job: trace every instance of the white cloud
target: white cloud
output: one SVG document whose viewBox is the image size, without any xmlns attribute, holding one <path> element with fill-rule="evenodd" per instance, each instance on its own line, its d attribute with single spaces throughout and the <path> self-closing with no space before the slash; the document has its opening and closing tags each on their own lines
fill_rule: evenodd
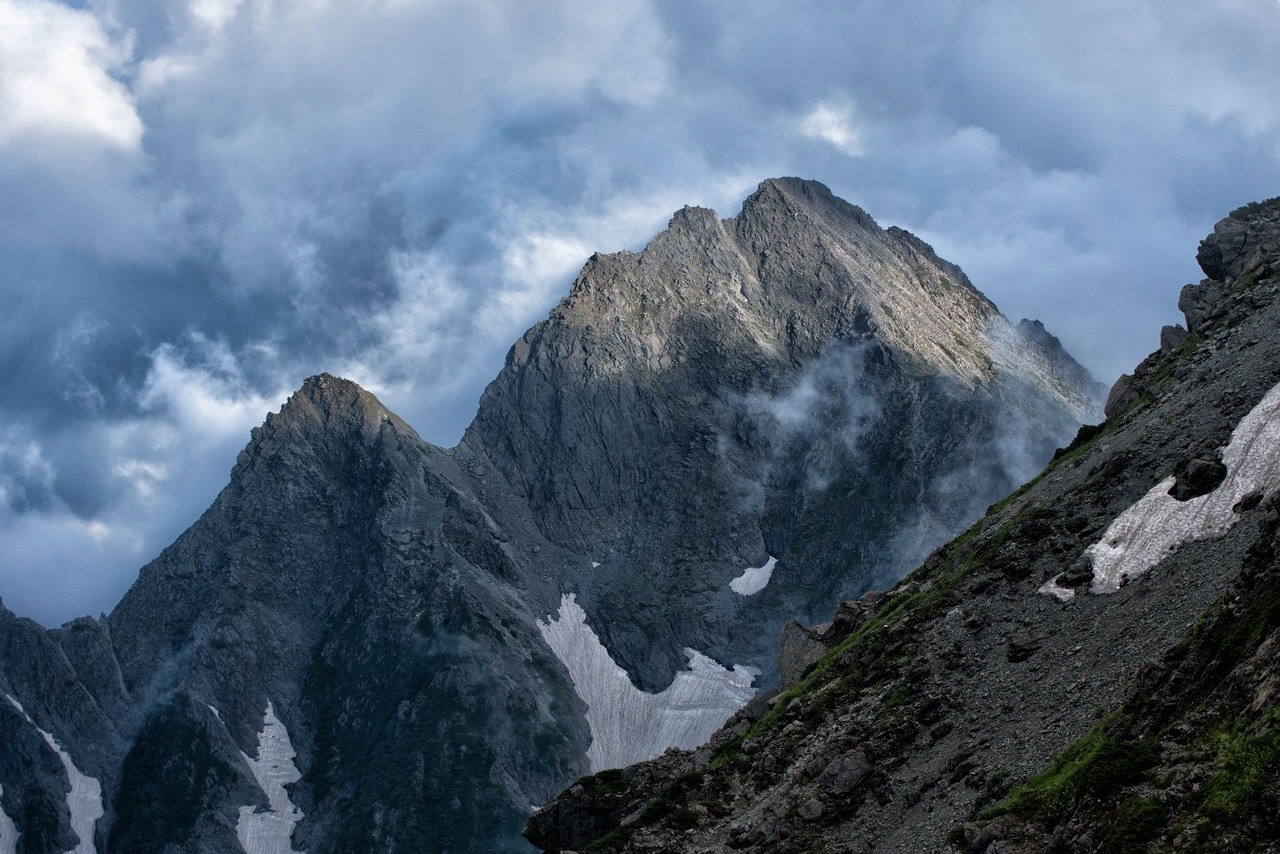
<svg viewBox="0 0 1280 854">
<path fill-rule="evenodd" d="M 198 65 L 191 57 L 179 54 L 151 57 L 139 62 L 134 87 L 137 94 L 144 99 L 158 94 L 174 80 L 195 71 Z"/>
<path fill-rule="evenodd" d="M 0 502 L 11 503 L 20 490 L 41 503 L 27 512 L 0 511 L 0 589 L 9 607 L 50 624 L 110 608 L 131 582 L 139 566 L 154 557 L 200 514 L 222 488 L 238 450 L 246 444 L 250 429 L 260 423 L 267 412 L 281 405 L 288 392 L 265 394 L 253 390 L 241 374 L 239 362 L 224 343 L 191 334 L 180 344 L 163 345 L 151 355 L 151 367 L 138 394 L 139 414 L 115 423 L 86 426 L 82 439 L 101 472 L 80 471 L 50 458 L 38 440 L 15 437 L 0 445 Z M 59 477 L 92 479 L 101 476 L 113 498 L 90 516 L 76 511 L 50 493 Z"/>
<path fill-rule="evenodd" d="M 202 25 L 213 31 L 221 30 L 236 14 L 243 0 L 192 0 L 189 7 L 191 14 Z"/>
<path fill-rule="evenodd" d="M 185 350 L 173 344 L 161 345 L 151 356 L 151 366 L 138 399 L 143 412 L 161 415 L 167 424 L 158 430 L 147 422 L 139 422 L 155 431 L 146 441 L 151 446 L 164 451 L 173 450 L 173 444 L 165 434 L 170 427 L 177 432 L 176 440 L 184 453 L 219 446 L 228 441 L 243 443 L 251 427 L 256 426 L 270 407 L 273 398 L 253 389 L 244 378 L 237 360 L 226 343 L 193 333 L 187 337 Z"/>
<path fill-rule="evenodd" d="M 37 440 L 19 435 L 11 430 L 6 438 L 0 441 L 0 516 L 7 509 L 15 504 L 23 504 L 39 499 L 34 493 L 51 493 L 54 485 L 54 469 Z"/>
<path fill-rule="evenodd" d="M 112 41 L 98 19 L 88 12 L 73 9 L 49 0 L 0 0 L 0 146 L 24 136 L 89 139 L 114 148 L 133 150 L 139 147 L 144 129 L 128 89 L 112 75 L 127 63 L 130 52 L 128 42 Z"/>
<path fill-rule="evenodd" d="M 859 157 L 866 153 L 865 144 L 861 130 L 855 124 L 855 115 L 852 106 L 828 101 L 821 101 L 804 118 L 801 125 L 801 132 L 808 137 L 824 140 L 829 143 L 842 153 L 851 157 Z"/>
</svg>

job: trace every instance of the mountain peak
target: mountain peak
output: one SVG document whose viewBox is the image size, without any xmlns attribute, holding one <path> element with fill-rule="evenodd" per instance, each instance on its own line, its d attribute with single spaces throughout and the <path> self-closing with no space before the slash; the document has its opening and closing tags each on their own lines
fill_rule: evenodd
<svg viewBox="0 0 1280 854">
<path fill-rule="evenodd" d="M 240 469 L 265 448 L 281 441 L 311 441 L 317 437 L 331 437 L 357 440 L 362 444 L 372 442 L 385 428 L 420 441 L 414 429 L 388 409 L 371 393 L 352 381 L 325 373 L 308 377 L 299 389 L 288 398 L 278 413 L 269 414 L 263 425 L 252 430 L 250 443 L 239 455 L 236 468 Z"/>
<path fill-rule="evenodd" d="M 702 352 L 733 353 L 736 364 L 753 364 L 759 376 L 766 365 L 795 365 L 815 357 L 833 341 L 876 340 L 922 373 L 940 372 L 972 387 L 988 384 L 1001 372 L 1016 374 L 1065 398 L 1078 413 L 1090 412 L 1092 381 L 1079 369 L 1080 388 L 1063 387 L 1064 372 L 1051 363 L 1062 354 L 1051 346 L 1041 359 L 1038 336 L 1019 336 L 994 305 L 976 289 L 959 267 L 939 257 L 929 244 L 899 227 L 882 229 L 866 211 L 834 195 L 823 183 L 794 176 L 762 180 L 736 217 L 722 220 L 708 208 L 684 207 L 673 214 L 669 226 L 638 253 L 594 254 L 548 322 L 531 329 L 513 348 L 509 369 L 522 370 L 533 347 L 583 352 L 586 371 L 616 375 L 637 369 L 666 375 Z"/>
<path fill-rule="evenodd" d="M 718 227 L 720 219 L 714 210 L 704 207 L 687 205 L 673 213 L 668 225 L 669 230 L 702 230 Z"/>
<path fill-rule="evenodd" d="M 756 191 L 744 201 L 741 217 L 746 218 L 780 210 L 789 210 L 795 213 L 806 213 L 820 219 L 834 218 L 835 222 L 856 225 L 863 230 L 878 234 L 883 230 L 866 211 L 834 195 L 827 186 L 815 180 L 792 177 L 779 177 L 760 182 Z"/>
<path fill-rule="evenodd" d="M 306 379 L 300 389 L 288 399 L 277 417 L 286 423 L 300 419 L 317 420 L 327 427 L 358 427 L 366 433 L 376 433 L 384 423 L 391 423 L 398 427 L 412 432 L 411 428 L 392 413 L 373 395 L 354 382 L 325 372 Z"/>
</svg>

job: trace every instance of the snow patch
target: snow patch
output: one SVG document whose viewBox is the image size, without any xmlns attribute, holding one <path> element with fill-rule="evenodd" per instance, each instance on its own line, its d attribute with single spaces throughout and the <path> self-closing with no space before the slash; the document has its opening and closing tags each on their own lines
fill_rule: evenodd
<svg viewBox="0 0 1280 854">
<path fill-rule="evenodd" d="M 1076 595 L 1075 590 L 1062 586 L 1058 583 L 1061 573 L 1044 583 L 1038 590 L 1038 593 L 1052 596 L 1056 598 L 1061 602 L 1065 604 L 1072 602 Z"/>
<path fill-rule="evenodd" d="M 4 812 L 2 804 L 0 804 L 0 854 L 16 854 L 19 833 L 11 818 Z M 0 785 L 0 798 L 3 798 L 3 787 Z"/>
<path fill-rule="evenodd" d="M 78 839 L 78 845 L 67 854 L 96 854 L 94 843 L 94 830 L 96 823 L 104 814 L 101 786 L 97 779 L 84 775 L 73 762 L 69 755 L 51 733 L 40 728 L 15 698 L 7 694 L 6 698 L 41 735 L 60 760 L 68 778 L 70 789 L 66 797 L 71 829 Z M 0 831 L 0 840 L 4 840 L 3 831 Z"/>
<path fill-rule="evenodd" d="M 219 722 L 223 722 L 223 720 L 219 710 L 210 704 L 206 704 L 207 708 L 212 712 Z"/>
<path fill-rule="evenodd" d="M 241 754 L 268 801 L 269 809 L 260 812 L 251 806 L 241 806 L 237 826 L 237 836 L 242 849 L 248 854 L 298 854 L 292 849 L 291 837 L 297 822 L 304 816 L 299 808 L 293 804 L 285 787 L 302 777 L 293 760 L 297 756 L 285 726 L 275 715 L 273 705 L 268 701 L 264 715 L 263 727 L 258 738 L 257 758 L 253 759 L 242 751 Z"/>
<path fill-rule="evenodd" d="M 730 587 L 733 591 L 744 596 L 750 596 L 765 588 L 768 584 L 777 561 L 776 557 L 770 556 L 764 565 L 745 569 L 741 575 L 731 580 Z"/>
<path fill-rule="evenodd" d="M 593 569 L 597 568 L 601 565 L 599 562 L 595 561 L 591 561 L 591 565 Z"/>
<path fill-rule="evenodd" d="M 1257 490 L 1272 492 L 1280 482 L 1280 383 L 1237 424 L 1222 459 L 1228 473 L 1226 478 L 1214 492 L 1180 502 L 1167 493 L 1177 480 L 1170 475 L 1114 520 L 1100 540 L 1084 551 L 1094 567 L 1094 579 L 1090 588 L 1093 593 L 1114 593 L 1126 579 L 1135 579 L 1148 571 L 1183 544 L 1220 536 L 1226 533 L 1240 518 L 1233 508 L 1245 495 Z"/>
<path fill-rule="evenodd" d="M 760 670 L 736 664 L 731 672 L 696 650 L 685 648 L 689 669 L 676 674 L 670 686 L 656 695 L 635 688 L 625 670 L 616 664 L 587 622 L 574 594 L 563 595 L 557 618 L 537 622 L 543 638 L 570 673 L 576 692 L 588 707 L 586 716 L 593 739 L 587 755 L 592 772 L 624 766 L 659 756 L 669 747 L 691 749 L 704 744 L 720 725 L 757 693 L 751 686 Z"/>
</svg>

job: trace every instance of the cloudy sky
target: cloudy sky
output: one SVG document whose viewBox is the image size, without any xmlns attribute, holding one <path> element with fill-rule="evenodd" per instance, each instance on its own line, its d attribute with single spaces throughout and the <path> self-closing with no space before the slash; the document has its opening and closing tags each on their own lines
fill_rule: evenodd
<svg viewBox="0 0 1280 854">
<path fill-rule="evenodd" d="M 0 0 L 0 594 L 12 609 L 50 624 L 111 608 L 143 564 L 195 519 L 222 486 L 248 431 L 309 375 L 324 370 L 357 379 L 439 445 L 455 443 L 511 341 L 555 303 L 590 252 L 640 248 L 681 204 L 705 204 L 730 217 L 762 177 L 815 177 L 880 220 L 912 229 L 957 263 L 1012 317 L 1040 317 L 1099 378 L 1110 381 L 1156 345 L 1159 325 L 1176 320 L 1176 289 L 1195 278 L 1194 244 L 1233 206 L 1280 193 L 1280 3 L 1275 0 L 1070 0 L 1064 3 L 853 0 L 346 0 Z"/>
</svg>

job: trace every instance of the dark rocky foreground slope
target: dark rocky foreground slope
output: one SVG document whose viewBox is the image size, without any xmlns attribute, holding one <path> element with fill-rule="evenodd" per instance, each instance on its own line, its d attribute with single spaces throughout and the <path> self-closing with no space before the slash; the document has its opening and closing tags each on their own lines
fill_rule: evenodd
<svg viewBox="0 0 1280 854">
<path fill-rule="evenodd" d="M 840 605 L 832 622 L 812 630 L 789 624 L 781 646 L 797 681 L 771 699 L 753 701 L 701 748 L 583 779 L 533 816 L 526 832 L 542 849 L 602 852 L 1004 852 L 1273 851 L 1280 849 L 1280 553 L 1280 200 L 1241 208 L 1216 226 L 1197 255 L 1208 279 L 1181 292 L 1189 329 L 1164 329 L 1160 348 L 1115 386 L 1103 425 L 1086 428 L 1038 477 L 998 504 L 966 533 L 939 549 L 897 587 Z"/>
<path fill-rule="evenodd" d="M 0 851 L 236 852 L 529 851 L 518 833 L 528 813 L 581 774 L 698 744 L 756 691 L 779 684 L 773 640 L 790 615 L 812 620 L 836 603 L 896 577 L 1045 461 L 1089 414 L 1099 390 L 1038 323 L 1011 324 L 952 266 L 907 232 L 881 227 L 817 183 L 788 179 L 764 182 L 734 219 L 685 208 L 643 252 L 592 257 L 560 306 L 516 343 L 461 444 L 437 449 L 355 384 L 325 375 L 312 378 L 255 432 L 215 505 L 148 567 L 113 613 L 50 630 L 0 610 Z"/>
</svg>

